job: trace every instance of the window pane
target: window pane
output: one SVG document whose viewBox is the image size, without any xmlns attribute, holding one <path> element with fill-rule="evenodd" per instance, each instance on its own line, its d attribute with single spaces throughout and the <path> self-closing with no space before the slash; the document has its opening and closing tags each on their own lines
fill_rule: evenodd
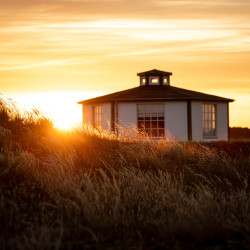
<svg viewBox="0 0 250 250">
<path fill-rule="evenodd" d="M 158 128 L 157 123 L 157 121 L 152 121 L 151 124 L 152 124 L 152 128 Z"/>
<path fill-rule="evenodd" d="M 93 106 L 93 126 L 96 128 L 102 127 L 102 115 L 103 117 L 102 106 L 100 105 L 96 105 L 98 106 Z"/>
<path fill-rule="evenodd" d="M 151 109 L 150 105 L 145 105 L 145 111 L 143 112 L 150 114 L 151 113 Z"/>
<path fill-rule="evenodd" d="M 160 128 L 164 128 L 164 121 L 159 121 L 158 124 L 159 129 Z"/>
<path fill-rule="evenodd" d="M 150 121 L 145 121 L 144 125 L 145 127 L 146 128 L 150 128 Z"/>
<path fill-rule="evenodd" d="M 216 136 L 216 104 L 203 104 L 202 107 L 202 117 L 203 135 L 205 137 L 212 137 Z"/>
<path fill-rule="evenodd" d="M 152 137 L 157 137 L 157 129 L 153 129 L 152 132 Z"/>
<path fill-rule="evenodd" d="M 150 107 L 151 113 L 153 113 L 157 114 L 158 110 L 158 109 L 157 105 L 149 105 Z"/>
<path fill-rule="evenodd" d="M 157 106 L 158 110 L 157 109 L 158 113 L 160 113 L 164 114 L 164 105 L 159 105 Z"/>
<path fill-rule="evenodd" d="M 153 105 L 145 104 L 140 104 L 138 105 L 137 106 L 138 126 L 139 131 L 144 130 L 144 133 L 146 133 L 151 137 L 164 137 L 164 104 L 151 104 Z"/>
<path fill-rule="evenodd" d="M 142 122 L 138 122 L 138 128 L 144 128 L 144 123 Z"/>
<path fill-rule="evenodd" d="M 159 129 L 159 137 L 164 137 L 164 129 Z"/>
</svg>

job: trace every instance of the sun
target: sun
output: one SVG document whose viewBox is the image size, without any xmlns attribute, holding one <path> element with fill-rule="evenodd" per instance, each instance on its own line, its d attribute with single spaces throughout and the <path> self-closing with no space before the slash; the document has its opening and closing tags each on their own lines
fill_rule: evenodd
<svg viewBox="0 0 250 250">
<path fill-rule="evenodd" d="M 43 116 L 50 119 L 53 123 L 55 128 L 66 131 L 74 128 L 80 125 L 82 121 L 82 106 L 76 103 L 79 101 L 90 98 L 105 94 L 105 92 L 39 92 L 22 95 L 24 94 L 12 93 L 7 96 L 14 100 L 21 111 L 31 111 L 35 108 L 42 112 Z"/>
<path fill-rule="evenodd" d="M 62 119 L 60 120 L 54 121 L 54 127 L 60 130 L 67 131 L 71 130 L 75 127 L 77 126 L 77 121 L 76 123 L 75 119 L 69 120 L 71 119 Z"/>
</svg>

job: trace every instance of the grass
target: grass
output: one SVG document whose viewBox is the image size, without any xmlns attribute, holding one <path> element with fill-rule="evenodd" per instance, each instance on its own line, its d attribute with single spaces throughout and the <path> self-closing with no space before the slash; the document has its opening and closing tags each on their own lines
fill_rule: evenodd
<svg viewBox="0 0 250 250">
<path fill-rule="evenodd" d="M 144 137 L 128 135 L 121 140 L 110 134 L 84 127 L 65 133 L 57 131 L 51 122 L 37 111 L 21 116 L 13 103 L 1 101 L 0 108 L 0 249 L 7 249 L 153 249 L 227 249 L 247 249 L 250 244 L 250 203 L 249 182 L 250 172 L 249 149 L 250 143 L 228 142 L 208 144 L 169 142 L 153 142 Z"/>
</svg>

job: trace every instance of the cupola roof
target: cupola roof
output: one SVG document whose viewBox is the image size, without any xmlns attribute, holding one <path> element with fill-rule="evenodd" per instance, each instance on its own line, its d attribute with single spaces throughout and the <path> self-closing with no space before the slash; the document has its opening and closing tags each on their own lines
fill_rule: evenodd
<svg viewBox="0 0 250 250">
<path fill-rule="evenodd" d="M 173 74 L 170 72 L 163 71 L 155 69 L 147 71 L 144 72 L 138 73 L 137 72 L 137 76 L 169 76 Z"/>
</svg>

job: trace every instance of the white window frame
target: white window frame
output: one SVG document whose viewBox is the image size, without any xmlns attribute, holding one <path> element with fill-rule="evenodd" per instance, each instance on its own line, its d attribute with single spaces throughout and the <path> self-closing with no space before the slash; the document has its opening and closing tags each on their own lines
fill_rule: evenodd
<svg viewBox="0 0 250 250">
<path fill-rule="evenodd" d="M 217 138 L 217 105 L 213 103 L 203 103 L 202 106 L 202 128 L 203 138 L 206 139 L 213 138 Z"/>
<path fill-rule="evenodd" d="M 145 134 L 151 138 L 156 138 L 154 139 L 161 138 L 165 138 L 165 108 L 163 103 L 156 103 L 144 104 L 139 103 L 141 104 L 137 104 L 137 124 L 139 133 Z"/>
<path fill-rule="evenodd" d="M 94 128 L 102 128 L 103 126 L 103 106 L 101 105 L 95 105 L 97 106 L 92 106 L 92 119 L 93 117 L 92 121 L 93 121 L 92 123 Z"/>
</svg>

